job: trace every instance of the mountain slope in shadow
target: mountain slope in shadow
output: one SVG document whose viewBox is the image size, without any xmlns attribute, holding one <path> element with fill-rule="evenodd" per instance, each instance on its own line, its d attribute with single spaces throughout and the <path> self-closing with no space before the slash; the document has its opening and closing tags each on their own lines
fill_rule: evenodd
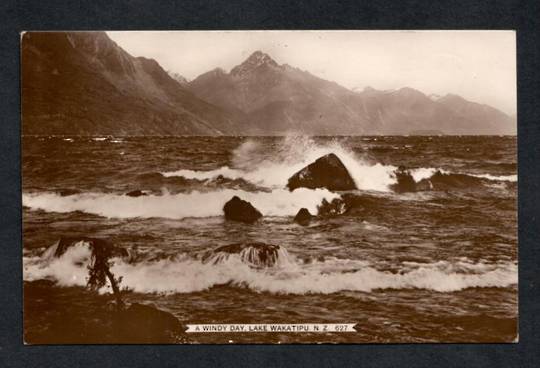
<svg viewBox="0 0 540 368">
<path fill-rule="evenodd" d="M 155 60 L 132 56 L 119 47 L 103 32 L 32 32 L 23 34 L 21 47 L 22 127 L 23 134 L 49 134 L 82 135 L 110 134 L 115 135 L 219 135 L 240 132 L 238 120 L 230 114 L 196 97 L 179 83 L 168 75 Z"/>
</svg>

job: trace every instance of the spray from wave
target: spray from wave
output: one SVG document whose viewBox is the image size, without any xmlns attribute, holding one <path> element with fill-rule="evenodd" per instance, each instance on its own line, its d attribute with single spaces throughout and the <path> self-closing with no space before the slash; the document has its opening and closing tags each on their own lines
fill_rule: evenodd
<svg viewBox="0 0 540 368">
<path fill-rule="evenodd" d="M 271 158 L 268 154 L 269 148 L 262 143 L 251 140 L 246 141 L 233 151 L 232 167 L 226 166 L 212 170 L 202 171 L 182 169 L 175 171 L 162 172 L 162 176 L 169 177 L 179 176 L 188 179 L 206 180 L 222 176 L 231 179 L 243 179 L 260 186 L 271 188 L 281 188 L 285 187 L 289 178 L 297 172 L 320 157 L 332 153 L 336 154 L 341 160 L 351 175 L 358 189 L 388 192 L 392 185 L 396 183 L 395 171 L 399 168 L 393 165 L 373 164 L 366 160 L 342 145 L 336 140 L 324 143 L 318 143 L 309 137 L 303 136 L 288 136 L 271 147 L 272 151 Z M 409 171 L 416 183 L 424 179 L 428 179 L 436 173 L 453 174 L 441 168 L 415 168 Z M 500 176 L 488 174 L 464 174 L 466 175 L 494 181 L 517 181 L 517 175 L 506 175 Z"/>
<path fill-rule="evenodd" d="M 127 263 L 120 259 L 115 259 L 112 271 L 116 276 L 123 276 L 122 286 L 139 293 L 185 293 L 202 291 L 218 285 L 228 285 L 234 287 L 245 287 L 257 292 L 269 292 L 279 294 L 328 294 L 343 291 L 369 292 L 384 289 L 423 289 L 441 292 L 453 292 L 468 288 L 507 287 L 517 284 L 517 265 L 513 263 L 473 263 L 461 261 L 454 263 L 443 261 L 432 263 L 402 263 L 400 272 L 395 273 L 379 270 L 365 261 L 360 261 L 336 258 L 305 264 L 283 250 L 279 257 L 288 258 L 277 263 L 275 267 L 261 269 L 252 267 L 240 254 L 232 254 L 215 262 L 204 262 L 199 259 L 182 255 L 173 260 L 169 259 L 151 262 Z M 82 242 L 70 248 L 59 258 L 43 257 L 24 257 L 24 279 L 28 281 L 47 278 L 56 281 L 59 286 L 86 286 L 86 266 L 90 256 L 90 249 Z"/>
<path fill-rule="evenodd" d="M 259 142 L 248 140 L 234 150 L 232 161 L 233 168 L 225 166 L 215 170 L 203 171 L 181 170 L 161 173 L 166 177 L 175 176 L 201 180 L 214 178 L 220 175 L 233 179 L 242 178 L 255 184 L 271 188 L 281 188 L 285 187 L 289 178 L 297 172 L 320 157 L 332 153 L 336 154 L 342 161 L 349 171 L 358 188 L 364 190 L 389 191 L 389 185 L 395 182 L 393 174 L 396 167 L 389 165 L 371 164 L 353 152 L 342 146 L 336 140 L 324 144 L 315 142 L 311 138 L 303 136 L 290 136 L 271 147 L 273 153 L 268 155 L 268 148 Z"/>
<path fill-rule="evenodd" d="M 197 192 L 173 194 L 165 193 L 159 196 L 153 195 L 137 197 L 107 193 L 87 193 L 64 196 L 52 192 L 30 193 L 23 193 L 23 205 L 34 210 L 43 210 L 49 212 L 65 213 L 78 211 L 111 218 L 161 218 L 180 219 L 194 217 L 211 217 L 223 215 L 223 205 L 235 195 L 252 203 L 265 216 L 294 216 L 303 206 L 313 213 L 317 213 L 317 206 L 325 199 L 329 201 L 340 196 L 325 189 L 312 190 L 301 188 L 293 192 L 283 189 L 277 189 L 270 192 L 252 192 L 228 189 L 210 192 Z"/>
</svg>

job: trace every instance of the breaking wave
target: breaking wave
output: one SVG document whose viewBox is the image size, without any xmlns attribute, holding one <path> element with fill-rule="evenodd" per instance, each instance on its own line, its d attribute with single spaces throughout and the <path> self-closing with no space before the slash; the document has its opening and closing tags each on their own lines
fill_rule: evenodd
<svg viewBox="0 0 540 368">
<path fill-rule="evenodd" d="M 270 192 L 251 192 L 240 190 L 227 189 L 209 192 L 198 192 L 171 194 L 166 192 L 161 195 L 150 195 L 138 197 L 132 197 L 109 193 L 84 193 L 65 196 L 52 192 L 23 193 L 23 205 L 34 210 L 43 210 L 49 212 L 65 213 L 79 211 L 86 213 L 112 218 L 161 218 L 180 219 L 192 217 L 211 217 L 223 215 L 223 205 L 235 195 L 250 202 L 265 216 L 294 216 L 303 206 L 313 213 L 317 213 L 317 206 L 325 199 L 329 201 L 340 196 L 325 189 L 312 190 L 302 188 L 291 192 L 285 189 L 277 189 Z"/>
<path fill-rule="evenodd" d="M 442 173 L 447 173 L 445 170 L 433 168 L 416 168 L 418 169 L 414 169 L 410 170 L 411 175 L 415 181 L 417 183 L 424 179 L 428 179 L 430 178 L 438 171 Z"/>
<path fill-rule="evenodd" d="M 518 179 L 517 174 L 511 175 L 501 175 L 481 174 L 469 174 L 467 175 L 473 176 L 479 178 L 495 181 L 500 181 L 517 182 Z"/>
<path fill-rule="evenodd" d="M 449 175 L 467 176 L 475 178 L 484 179 L 492 181 L 496 181 L 517 182 L 518 178 L 517 174 L 507 175 L 478 174 L 473 173 L 451 172 L 443 169 L 437 168 L 418 168 L 410 170 L 411 175 L 416 182 L 418 182 L 423 179 L 428 179 L 438 172 L 442 174 Z"/>
<path fill-rule="evenodd" d="M 432 263 L 421 263 L 405 262 L 400 265 L 400 272 L 381 271 L 366 262 L 336 258 L 306 263 L 297 260 L 286 252 L 279 255 L 290 259 L 286 262 L 280 262 L 273 268 L 257 269 L 244 262 L 240 254 L 233 254 L 216 263 L 205 263 L 198 259 L 182 255 L 173 260 L 169 259 L 151 262 L 128 263 L 116 258 L 111 271 L 118 276 L 123 276 L 122 286 L 139 293 L 186 293 L 206 290 L 214 286 L 227 285 L 234 287 L 245 287 L 257 292 L 268 292 L 280 294 L 328 294 L 343 291 L 370 292 L 374 290 L 391 289 L 423 289 L 441 292 L 453 292 L 469 288 L 509 287 L 517 284 L 517 265 L 513 263 L 502 263 L 494 264 L 459 261 L 455 263 L 444 261 Z M 24 280 L 29 281 L 41 279 L 52 279 L 60 286 L 85 286 L 90 249 L 81 242 L 69 249 L 59 258 L 43 257 L 24 257 Z"/>
<path fill-rule="evenodd" d="M 391 165 L 385 165 L 378 163 L 373 164 L 357 154 L 345 148 L 336 141 L 329 142 L 325 144 L 316 143 L 308 137 L 287 137 L 273 149 L 272 157 L 268 157 L 268 148 L 258 142 L 248 140 L 241 145 L 233 152 L 232 167 L 225 166 L 212 170 L 203 171 L 183 169 L 174 171 L 160 172 L 164 177 L 182 177 L 187 179 L 208 180 L 221 176 L 231 179 L 243 179 L 254 184 L 270 188 L 284 188 L 292 175 L 322 156 L 331 153 L 337 154 L 351 175 L 358 189 L 363 190 L 370 190 L 386 192 L 391 191 L 391 185 L 396 184 L 395 172 L 398 167 Z M 415 168 L 410 170 L 413 179 L 418 182 L 424 179 L 428 179 L 436 173 L 464 175 L 495 181 L 517 181 L 517 175 L 502 175 L 458 173 L 453 173 L 440 168 Z"/>
<path fill-rule="evenodd" d="M 232 160 L 233 168 L 226 166 L 213 170 L 205 171 L 183 170 L 164 172 L 160 173 L 166 177 L 175 176 L 181 176 L 185 178 L 202 180 L 215 178 L 220 175 L 232 179 L 241 178 L 255 184 L 271 188 L 284 188 L 289 178 L 294 174 L 323 155 L 334 153 L 339 157 L 350 173 L 358 188 L 364 190 L 390 191 L 389 186 L 396 181 L 392 175 L 396 167 L 390 165 L 372 164 L 353 152 L 345 148 L 336 141 L 321 144 L 314 142 L 311 138 L 302 136 L 293 136 L 285 138 L 276 147 L 272 147 L 272 156 L 268 156 L 268 148 L 261 143 L 250 140 L 246 141 L 234 151 Z"/>
<path fill-rule="evenodd" d="M 166 172 L 160 173 L 165 177 L 182 177 L 188 179 L 205 180 L 217 178 L 218 176 L 222 176 L 231 179 L 235 179 L 244 178 L 246 174 L 241 170 L 232 169 L 226 166 L 219 169 L 206 171 L 188 170 L 181 170 L 170 172 Z"/>
</svg>

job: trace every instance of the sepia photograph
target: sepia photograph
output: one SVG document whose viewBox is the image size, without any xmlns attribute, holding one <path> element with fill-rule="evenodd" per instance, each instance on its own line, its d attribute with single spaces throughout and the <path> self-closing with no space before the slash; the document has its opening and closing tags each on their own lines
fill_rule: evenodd
<svg viewBox="0 0 540 368">
<path fill-rule="evenodd" d="M 517 124 L 516 33 L 510 30 L 474 31 L 28 31 L 20 33 L 23 323 L 24 344 L 291 344 L 518 343 Z"/>
</svg>

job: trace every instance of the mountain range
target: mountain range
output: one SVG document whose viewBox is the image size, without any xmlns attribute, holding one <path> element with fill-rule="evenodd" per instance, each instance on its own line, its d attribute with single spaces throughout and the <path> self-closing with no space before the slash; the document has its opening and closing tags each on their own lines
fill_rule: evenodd
<svg viewBox="0 0 540 368">
<path fill-rule="evenodd" d="M 23 34 L 21 50 L 22 126 L 23 134 L 94 135 L 222 135 L 238 129 L 237 119 L 225 111 L 196 97 L 168 74 L 155 60 L 142 57 L 133 57 L 117 45 L 103 32 L 31 32 Z"/>
<path fill-rule="evenodd" d="M 384 91 L 367 88 L 361 91 L 354 91 L 287 64 L 280 65 L 267 54 L 258 50 L 228 72 L 218 68 L 205 73 L 190 81 L 177 73 L 165 71 L 155 60 L 131 56 L 102 32 L 32 32 L 23 34 L 21 50 L 22 120 L 23 134 L 45 134 L 88 135 L 104 134 L 123 135 L 281 135 L 289 133 L 322 135 L 430 134 L 434 132 L 445 134 L 516 134 L 516 119 L 488 105 L 474 103 L 456 95 L 428 96 L 421 92 L 407 87 L 391 91 Z"/>
</svg>

